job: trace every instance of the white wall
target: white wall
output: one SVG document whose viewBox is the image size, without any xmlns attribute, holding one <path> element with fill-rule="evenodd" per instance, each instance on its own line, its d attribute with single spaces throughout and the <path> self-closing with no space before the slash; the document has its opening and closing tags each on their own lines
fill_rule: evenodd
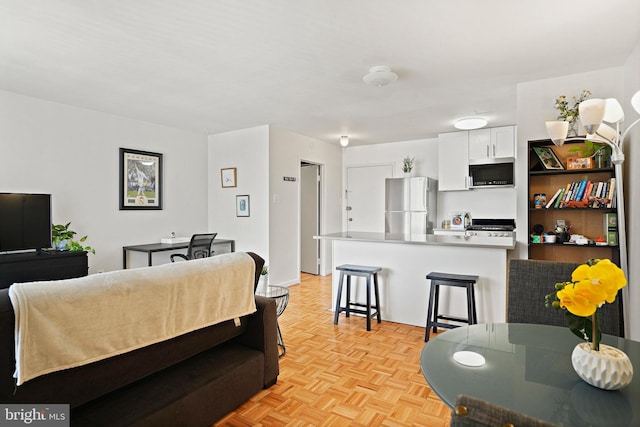
<svg viewBox="0 0 640 427">
<path fill-rule="evenodd" d="M 425 176 L 438 179 L 438 138 L 395 142 L 365 146 L 347 147 L 344 151 L 344 167 L 394 163 L 394 176 L 402 177 L 402 159 L 407 156 L 415 157 L 414 176 Z M 515 189 L 477 189 L 479 190 L 442 192 L 438 194 L 437 218 L 434 226 L 439 228 L 443 219 L 449 218 L 450 213 L 460 211 L 469 211 L 475 218 L 516 218 Z M 451 152 L 453 156 L 458 155 Z"/>
<path fill-rule="evenodd" d="M 640 256 L 640 221 L 637 216 L 640 211 L 640 122 L 632 130 L 628 138 L 625 142 L 624 149 L 626 157 L 625 164 L 625 195 L 626 209 L 629 273 L 628 277 L 629 287 L 629 299 L 626 306 L 634 308 L 629 311 L 629 338 L 640 342 L 640 310 L 636 310 L 640 305 Z M 640 117 L 630 105 L 630 99 L 640 88 L 640 40 L 624 67 L 624 95 L 619 99 L 627 116 L 625 122 L 627 126 Z"/>
<path fill-rule="evenodd" d="M 207 192 L 206 167 L 202 159 L 206 158 L 206 135 L 195 133 L 19 95 L 0 90 L 0 192 L 39 192 L 52 194 L 53 223 L 73 222 L 71 227 L 81 235 L 89 235 L 86 243 L 96 249 L 96 255 L 89 255 L 90 272 L 114 270 L 122 268 L 122 246 L 158 242 L 172 231 L 185 236 L 207 228 L 207 203 L 203 196 Z M 119 152 L 120 147 L 163 153 L 164 210 L 154 211 L 120 211 L 118 202 Z"/>
<path fill-rule="evenodd" d="M 235 239 L 236 243 L 236 251 L 249 251 L 257 253 L 269 263 L 270 256 L 269 249 L 269 184 L 267 179 L 269 172 L 269 126 L 261 126 L 215 135 L 209 135 L 208 140 L 208 168 L 209 231 L 218 233 L 219 238 Z M 237 187 L 221 188 L 221 168 L 235 168 L 237 173 Z M 236 195 L 249 195 L 250 206 L 249 217 L 236 217 Z"/>
<path fill-rule="evenodd" d="M 273 126 L 270 129 L 269 173 L 270 195 L 270 221 L 269 225 L 270 265 L 270 284 L 286 285 L 300 282 L 300 161 L 307 161 L 321 165 L 323 184 L 321 191 L 321 213 L 320 224 L 321 234 L 331 233 L 340 231 L 342 164 L 342 147 L 320 141 Z M 323 240 L 321 244 L 321 255 L 320 275 L 331 274 L 331 244 Z M 297 181 L 284 181 L 284 176 L 295 177 Z"/>
</svg>

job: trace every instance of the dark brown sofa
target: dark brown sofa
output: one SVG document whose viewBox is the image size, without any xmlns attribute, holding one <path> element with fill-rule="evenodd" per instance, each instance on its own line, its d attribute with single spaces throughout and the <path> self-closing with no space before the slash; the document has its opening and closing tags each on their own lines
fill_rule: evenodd
<svg viewBox="0 0 640 427">
<path fill-rule="evenodd" d="M 237 328 L 232 320 L 205 328 L 127 353 L 83 366 L 40 376 L 16 388 L 13 373 L 15 368 L 14 345 L 14 313 L 6 288 L 0 291 L 0 403 L 51 404 L 67 403 L 71 406 L 71 426 L 208 426 L 247 400 L 259 391 L 276 383 L 279 372 L 277 342 L 276 306 L 273 300 L 256 296 L 257 312 L 241 318 L 241 326 Z M 255 285 L 265 261 L 256 254 L 250 253 L 256 265 Z"/>
</svg>

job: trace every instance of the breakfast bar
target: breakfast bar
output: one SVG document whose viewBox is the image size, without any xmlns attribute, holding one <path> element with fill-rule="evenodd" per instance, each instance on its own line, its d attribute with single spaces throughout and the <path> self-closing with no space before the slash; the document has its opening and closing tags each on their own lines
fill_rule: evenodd
<svg viewBox="0 0 640 427">
<path fill-rule="evenodd" d="M 465 237 L 463 233 L 458 235 L 408 234 L 364 232 L 343 232 L 323 235 L 316 237 L 332 241 L 332 265 L 353 264 L 381 266 L 383 270 L 379 273 L 380 305 L 383 320 L 424 327 L 426 322 L 429 285 L 426 275 L 432 271 L 437 271 L 480 276 L 476 285 L 476 302 L 479 322 L 504 322 L 506 318 L 507 252 L 515 247 L 515 241 L 498 240 L 494 243 L 486 240 Z M 440 295 L 440 307 L 455 317 L 466 314 L 466 300 L 462 289 L 444 289 Z M 332 281 L 332 301 L 336 300 L 339 275 L 334 274 Z M 364 286 L 356 286 L 353 299 L 364 299 Z"/>
</svg>

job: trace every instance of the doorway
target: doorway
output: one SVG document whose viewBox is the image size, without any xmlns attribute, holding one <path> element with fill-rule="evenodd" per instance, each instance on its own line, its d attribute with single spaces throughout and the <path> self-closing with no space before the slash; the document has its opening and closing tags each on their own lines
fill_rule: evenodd
<svg viewBox="0 0 640 427">
<path fill-rule="evenodd" d="M 346 188 L 345 195 L 346 211 L 345 225 L 344 229 L 348 232 L 385 232 L 385 179 L 393 177 L 393 164 L 378 164 L 380 165 L 350 166 L 346 168 Z"/>
<path fill-rule="evenodd" d="M 320 234 L 320 219 L 321 169 L 321 165 L 303 161 L 300 164 L 300 268 L 302 272 L 311 274 L 318 275 L 320 270 L 320 241 L 313 238 Z"/>
</svg>

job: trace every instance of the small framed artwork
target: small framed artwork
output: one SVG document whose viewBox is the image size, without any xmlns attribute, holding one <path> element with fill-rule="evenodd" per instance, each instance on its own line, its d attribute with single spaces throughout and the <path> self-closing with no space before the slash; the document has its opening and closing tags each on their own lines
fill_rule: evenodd
<svg viewBox="0 0 640 427">
<path fill-rule="evenodd" d="M 564 167 L 554 152 L 550 147 L 533 147 L 534 150 L 543 166 L 547 169 L 564 169 Z"/>
<path fill-rule="evenodd" d="M 119 210 L 162 210 L 162 154 L 124 148 L 120 148 L 119 177 Z"/>
<path fill-rule="evenodd" d="M 236 217 L 250 217 L 249 195 L 236 195 Z"/>
<path fill-rule="evenodd" d="M 592 168 L 592 157 L 567 157 L 567 170 L 584 169 L 588 169 Z"/>
<path fill-rule="evenodd" d="M 236 180 L 236 168 L 222 168 L 221 171 L 221 183 L 223 188 L 237 187 Z"/>
</svg>

